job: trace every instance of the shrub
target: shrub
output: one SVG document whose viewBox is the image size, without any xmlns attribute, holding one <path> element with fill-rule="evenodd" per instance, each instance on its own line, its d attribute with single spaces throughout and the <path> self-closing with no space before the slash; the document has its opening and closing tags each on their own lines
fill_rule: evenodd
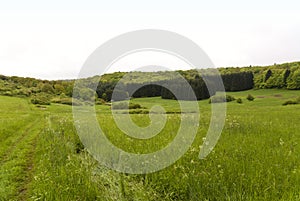
<svg viewBox="0 0 300 201">
<path fill-rule="evenodd" d="M 142 108 L 140 104 L 136 104 L 130 103 L 129 104 L 126 102 L 121 102 L 119 103 L 113 103 L 112 105 L 112 109 L 140 109 Z"/>
<path fill-rule="evenodd" d="M 236 99 L 232 96 L 228 95 L 224 96 L 216 95 L 214 96 L 213 96 L 209 99 L 209 103 L 216 103 L 229 102 L 233 101 Z"/>
<path fill-rule="evenodd" d="M 145 110 L 133 110 L 129 111 L 129 114 L 149 114 L 149 111 Z"/>
<path fill-rule="evenodd" d="M 79 139 L 77 139 L 75 145 L 75 151 L 77 154 L 81 153 L 84 149 L 84 145 L 82 143 Z"/>
<path fill-rule="evenodd" d="M 236 101 L 237 103 L 242 104 L 243 102 L 241 98 L 238 98 Z"/>
<path fill-rule="evenodd" d="M 250 94 L 247 94 L 249 95 L 245 98 L 249 101 L 253 101 L 255 98 Z"/>
<path fill-rule="evenodd" d="M 52 85 L 48 84 L 50 83 L 47 83 L 43 84 L 43 85 L 41 89 L 42 92 L 52 94 L 54 93 L 54 89 L 53 89 Z"/>
<path fill-rule="evenodd" d="M 298 97 L 294 100 L 289 100 L 285 101 L 282 105 L 285 105 L 283 106 L 287 105 L 291 105 L 300 104 L 300 96 Z"/>
<path fill-rule="evenodd" d="M 38 94 L 32 97 L 31 99 L 31 103 L 33 104 L 46 105 L 50 105 L 50 96 L 46 95 L 48 94 L 41 93 L 39 94 Z"/>
<path fill-rule="evenodd" d="M 31 95 L 31 91 L 28 89 L 16 89 L 12 91 L 12 96 L 23 97 L 29 97 Z"/>
<path fill-rule="evenodd" d="M 130 102 L 129 107 L 129 109 L 141 109 L 142 108 L 140 104 L 131 104 Z"/>
<path fill-rule="evenodd" d="M 3 95 L 8 96 L 12 96 L 13 95 L 11 91 L 5 91 L 3 94 Z"/>
<path fill-rule="evenodd" d="M 282 105 L 286 106 L 287 105 L 291 105 L 298 104 L 298 102 L 294 100 L 287 100 L 289 101 L 285 101 Z"/>
</svg>

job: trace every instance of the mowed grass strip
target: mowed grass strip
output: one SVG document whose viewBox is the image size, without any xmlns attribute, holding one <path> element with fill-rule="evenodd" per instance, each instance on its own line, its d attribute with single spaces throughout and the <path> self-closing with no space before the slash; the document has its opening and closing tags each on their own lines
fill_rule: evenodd
<svg viewBox="0 0 300 201">
<path fill-rule="evenodd" d="M 30 162 L 31 154 L 33 154 L 35 147 L 35 141 L 38 135 L 42 128 L 40 126 L 40 119 L 31 124 L 29 124 L 31 128 L 26 128 L 21 135 L 21 137 L 16 140 L 12 145 L 12 147 L 9 147 L 5 156 L 5 157 L 1 163 L 0 170 L 0 198 L 6 200 L 14 199 L 19 196 L 19 195 L 24 189 L 24 183 L 30 175 L 28 170 L 31 165 Z"/>
<path fill-rule="evenodd" d="M 2 114 L 0 120 L 0 159 L 1 157 L 0 166 L 0 200 L 16 200 L 24 187 L 23 186 L 24 182 L 29 178 L 29 173 L 28 168 L 31 165 L 30 158 L 35 148 L 34 143 L 38 135 L 38 133 L 42 131 L 43 121 L 42 115 L 37 112 L 32 112 L 31 107 L 26 99 L 7 97 L 1 97 L 0 100 Z"/>
</svg>

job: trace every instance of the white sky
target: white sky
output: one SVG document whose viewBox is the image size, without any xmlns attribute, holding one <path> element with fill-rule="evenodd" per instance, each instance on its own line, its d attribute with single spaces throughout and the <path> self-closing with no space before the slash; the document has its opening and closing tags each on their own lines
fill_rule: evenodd
<svg viewBox="0 0 300 201">
<path fill-rule="evenodd" d="M 283 1 L 262 1 L 254 0 L 250 1 L 218 0 L 205 1 L 197 0 L 153 0 L 149 1 L 135 0 L 92 0 L 81 1 L 77 0 L 70 1 L 14 0 L 6 1 L 0 0 L 0 74 L 24 76 L 49 79 L 59 79 L 76 78 L 82 65 L 90 54 L 101 44 L 114 37 L 126 32 L 142 29 L 162 29 L 176 32 L 189 38 L 198 44 L 207 53 L 217 67 L 260 65 L 265 65 L 300 60 L 300 1 L 293 1 L 289 0 Z M 126 71 L 129 69 L 125 66 L 118 71 Z"/>
</svg>

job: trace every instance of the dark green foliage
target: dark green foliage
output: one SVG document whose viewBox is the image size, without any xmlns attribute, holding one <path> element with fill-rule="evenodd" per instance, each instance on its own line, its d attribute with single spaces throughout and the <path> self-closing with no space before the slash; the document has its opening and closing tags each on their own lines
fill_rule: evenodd
<svg viewBox="0 0 300 201">
<path fill-rule="evenodd" d="M 0 80 L 8 80 L 8 77 L 3 75 L 0 75 Z"/>
<path fill-rule="evenodd" d="M 287 80 L 291 72 L 289 69 L 286 69 L 284 72 L 283 77 L 284 87 L 288 86 L 287 85 Z"/>
<path fill-rule="evenodd" d="M 165 87 L 162 88 L 162 92 L 161 95 L 163 99 L 167 99 L 188 100 L 200 100 L 209 98 L 210 96 L 209 92 L 203 79 L 201 78 L 199 79 L 193 79 L 187 80 L 188 83 L 180 79 L 171 80 L 167 82 L 166 81 Z"/>
<path fill-rule="evenodd" d="M 188 88 L 186 82 L 181 79 L 175 78 L 171 79 L 168 77 L 177 77 L 175 73 L 170 72 L 148 73 L 136 72 L 128 73 L 126 79 L 121 81 L 125 83 L 121 87 L 118 86 L 118 90 L 122 91 L 123 90 L 128 92 L 129 97 L 139 98 L 140 97 L 151 97 L 160 96 L 164 99 L 192 100 L 195 96 L 197 100 L 208 99 L 210 95 L 206 84 L 208 84 L 212 94 L 221 89 L 220 86 L 216 86 L 216 76 L 207 72 L 201 77 L 199 76 L 199 72 L 195 70 L 190 70 L 186 71 L 178 71 L 186 80 L 189 86 Z M 241 71 L 237 70 L 234 72 L 226 72 L 221 75 L 225 86 L 225 90 L 230 91 L 239 91 L 253 88 L 253 73 L 249 71 Z M 116 85 L 116 79 L 110 82 L 105 79 L 105 82 L 100 80 L 97 90 L 98 97 L 102 98 L 107 101 L 111 101 L 111 95 Z M 153 75 L 152 82 L 140 82 L 141 77 L 147 77 Z M 174 97 L 176 93 L 178 97 Z M 122 100 L 121 98 L 116 100 Z"/>
<path fill-rule="evenodd" d="M 78 153 L 82 152 L 84 150 L 84 146 L 80 140 L 78 139 L 80 138 L 76 139 L 75 146 L 75 152 Z"/>
<path fill-rule="evenodd" d="M 268 69 L 265 75 L 265 82 L 267 82 L 267 80 L 272 76 L 272 72 L 269 68 L 269 71 Z"/>
<path fill-rule="evenodd" d="M 111 101 L 112 96 L 113 92 L 114 89 L 117 83 L 116 81 L 102 81 L 102 77 L 101 80 L 98 85 L 96 89 L 96 94 L 97 92 L 98 97 L 104 99 L 106 101 Z"/>
<path fill-rule="evenodd" d="M 194 92 L 197 100 L 200 100 L 209 98 L 210 96 L 208 89 L 204 80 L 203 79 L 203 78 L 196 77 L 196 79 L 192 79 L 188 80 L 189 83 L 193 91 L 190 91 L 189 88 L 186 92 L 189 94 L 186 96 L 190 96 L 191 93 Z M 211 86 L 209 87 L 213 88 L 215 87 Z M 206 77 L 208 81 L 208 79 L 210 78 Z M 212 92 L 215 93 L 215 91 Z"/>
<path fill-rule="evenodd" d="M 143 107 L 139 104 L 135 103 L 136 104 L 130 103 L 129 105 L 129 109 L 139 109 Z"/>
<path fill-rule="evenodd" d="M 254 87 L 253 78 L 253 73 L 251 72 L 236 72 L 232 73 L 227 73 L 222 75 L 222 78 L 225 89 L 225 91 L 241 91 L 251 89 Z"/>
<path fill-rule="evenodd" d="M 248 101 L 253 101 L 255 98 L 250 94 L 248 94 L 246 98 Z"/>
<path fill-rule="evenodd" d="M 130 94 L 130 96 L 135 98 L 144 97 L 152 97 L 161 96 L 162 90 L 162 86 L 161 86 L 158 84 L 146 84 L 145 86 L 142 86 L 143 84 L 133 83 L 128 83 L 126 86 L 126 88 Z M 133 91 L 134 88 L 138 88 L 139 89 L 134 92 Z M 141 85 L 142 87 L 140 87 Z"/>
<path fill-rule="evenodd" d="M 149 114 L 149 111 L 147 110 L 142 110 L 138 109 L 140 110 L 131 110 L 130 109 L 129 114 Z"/>
<path fill-rule="evenodd" d="M 237 103 L 242 104 L 243 102 L 241 98 L 238 98 L 236 101 Z"/>
</svg>

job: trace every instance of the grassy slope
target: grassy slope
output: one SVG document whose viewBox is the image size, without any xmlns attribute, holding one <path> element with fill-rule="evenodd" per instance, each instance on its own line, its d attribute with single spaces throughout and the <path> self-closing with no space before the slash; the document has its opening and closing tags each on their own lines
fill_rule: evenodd
<svg viewBox="0 0 300 201">
<path fill-rule="evenodd" d="M 0 169 L 0 199 L 18 199 L 79 200 L 203 200 L 294 200 L 300 199 L 300 148 L 298 144 L 300 140 L 299 126 L 300 105 L 284 106 L 280 105 L 286 100 L 300 95 L 299 91 L 273 90 L 251 90 L 251 91 L 228 93 L 238 98 L 243 98 L 243 105 L 235 102 L 228 103 L 226 123 L 221 138 L 212 153 L 205 160 L 199 160 L 198 156 L 202 142 L 209 124 L 210 114 L 210 106 L 207 100 L 200 101 L 201 115 L 199 132 L 192 146 L 186 154 L 173 165 L 161 171 L 147 175 L 123 175 L 100 166 L 84 151 L 78 154 L 76 150 L 79 141 L 74 128 L 72 120 L 71 107 L 62 105 L 52 105 L 44 109 L 37 108 L 29 104 L 26 99 L 6 97 L 0 97 L 1 112 L 0 125 L 1 146 L 0 151 L 1 162 Z M 145 153 L 160 149 L 168 144 L 173 138 L 180 122 L 179 114 L 170 114 L 168 122 L 162 133 L 150 140 L 133 140 L 121 133 L 114 124 L 108 106 L 96 106 L 99 122 L 109 139 L 119 147 L 132 152 Z M 163 105 L 167 111 L 179 111 L 178 105 L 175 101 L 156 98 L 144 98 L 131 100 L 150 109 L 152 105 L 159 104 Z M 142 127 L 150 123 L 147 115 L 136 114 L 131 117 Z M 257 98 L 252 102 L 248 102 L 245 98 L 249 92 Z"/>
</svg>

